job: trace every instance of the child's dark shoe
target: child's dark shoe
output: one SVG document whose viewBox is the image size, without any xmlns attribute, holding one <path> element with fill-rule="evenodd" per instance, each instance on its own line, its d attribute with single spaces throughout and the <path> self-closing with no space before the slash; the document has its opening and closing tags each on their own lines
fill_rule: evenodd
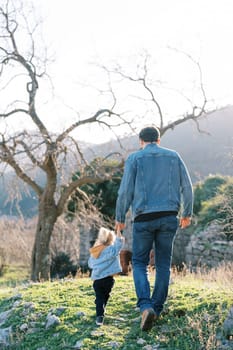
<svg viewBox="0 0 233 350">
<path fill-rule="evenodd" d="M 96 325 L 98 326 L 102 326 L 104 321 L 104 317 L 102 316 L 97 316 L 96 319 Z"/>
</svg>

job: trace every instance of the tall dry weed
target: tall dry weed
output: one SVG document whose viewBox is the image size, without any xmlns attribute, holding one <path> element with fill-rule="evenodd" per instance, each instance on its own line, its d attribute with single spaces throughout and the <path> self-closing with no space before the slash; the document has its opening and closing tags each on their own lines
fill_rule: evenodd
<svg viewBox="0 0 233 350">
<path fill-rule="evenodd" d="M 36 219 L 33 219 L 26 221 L 22 219 L 15 219 L 1 218 L 0 223 L 0 249 L 1 255 L 3 255 L 7 264 L 17 264 L 30 265 L 31 254 L 35 235 Z"/>
<path fill-rule="evenodd" d="M 203 281 L 206 282 L 213 282 L 219 284 L 220 287 L 229 287 L 233 289 L 233 262 L 226 261 L 222 261 L 218 266 L 210 268 L 205 266 L 199 266 L 191 267 L 184 264 L 182 270 L 178 270 L 174 266 L 172 270 L 172 275 L 176 278 L 190 277 L 194 279 L 198 279 Z"/>
<path fill-rule="evenodd" d="M 20 218 L 16 219 L 2 218 L 0 220 L 0 264 L 3 260 L 5 264 L 21 264 L 26 266 L 30 266 L 33 246 L 35 237 L 37 222 L 37 217 L 26 221 Z M 60 217 L 55 226 L 50 245 L 51 254 L 55 256 L 60 252 L 65 252 L 75 261 L 77 261 L 79 256 L 80 236 L 78 225 L 79 225 L 79 221 L 74 219 L 73 221 L 67 222 L 64 217 Z"/>
</svg>

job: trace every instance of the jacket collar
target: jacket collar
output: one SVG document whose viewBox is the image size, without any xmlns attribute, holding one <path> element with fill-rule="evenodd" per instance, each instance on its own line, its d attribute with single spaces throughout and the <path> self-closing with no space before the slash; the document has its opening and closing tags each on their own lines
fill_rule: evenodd
<svg viewBox="0 0 233 350">
<path fill-rule="evenodd" d="M 108 246 L 102 244 L 101 245 L 95 246 L 89 249 L 90 254 L 95 258 L 98 258 L 103 250 Z"/>
</svg>

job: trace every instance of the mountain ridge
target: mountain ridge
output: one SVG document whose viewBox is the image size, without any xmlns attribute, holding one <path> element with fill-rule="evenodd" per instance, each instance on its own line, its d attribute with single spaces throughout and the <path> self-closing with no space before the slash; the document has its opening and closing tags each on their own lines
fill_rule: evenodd
<svg viewBox="0 0 233 350">
<path fill-rule="evenodd" d="M 177 126 L 173 129 L 169 129 L 161 138 L 161 146 L 172 149 L 178 152 L 186 164 L 190 172 L 191 177 L 194 182 L 204 179 L 208 175 L 212 174 L 233 175 L 233 106 L 227 106 L 227 107 L 205 115 L 196 121 L 190 120 L 183 123 Z M 113 141 L 95 146 L 95 153 L 99 156 L 106 156 L 106 149 L 111 151 L 120 152 L 125 156 L 139 148 L 138 136 L 129 136 L 120 140 L 124 147 L 123 151 L 117 141 Z"/>
</svg>

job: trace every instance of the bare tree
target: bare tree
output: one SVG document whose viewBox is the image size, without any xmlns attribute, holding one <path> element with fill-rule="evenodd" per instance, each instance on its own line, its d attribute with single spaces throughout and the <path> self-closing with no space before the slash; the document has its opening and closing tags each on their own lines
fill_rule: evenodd
<svg viewBox="0 0 233 350">
<path fill-rule="evenodd" d="M 5 132 L 0 133 L 0 160 L 12 168 L 18 177 L 33 189 L 37 195 L 39 204 L 37 228 L 32 256 L 32 263 L 31 276 L 32 280 L 48 279 L 50 266 L 49 257 L 49 245 L 54 226 L 58 218 L 63 212 L 68 199 L 72 193 L 84 184 L 101 182 L 111 176 L 111 172 L 106 173 L 104 163 L 95 168 L 88 167 L 88 172 L 84 170 L 85 160 L 78 144 L 70 135 L 72 131 L 84 124 L 101 123 L 111 128 L 111 116 L 120 117 L 114 112 L 115 100 L 110 108 L 100 109 L 90 117 L 78 120 L 60 134 L 56 136 L 50 132 L 37 113 L 36 100 L 39 87 L 39 79 L 45 76 L 46 72 L 44 68 L 46 60 L 39 65 L 39 60 L 35 53 L 35 44 L 33 37 L 36 27 L 29 29 L 28 19 L 23 23 L 27 25 L 28 41 L 30 45 L 28 51 L 21 45 L 25 41 L 19 41 L 17 36 L 20 29 L 20 23 L 17 16 L 22 10 L 16 9 L 13 2 L 7 0 L 5 7 L 0 7 L 1 35 L 0 51 L 1 77 L 8 68 L 9 79 L 6 85 L 12 84 L 16 79 L 16 69 L 27 78 L 23 80 L 24 88 L 27 97 L 27 101 L 15 101 L 8 105 L 5 111 L 0 114 L 0 119 L 14 118 L 23 114 L 32 121 L 37 130 L 34 134 L 23 130 L 13 135 L 7 136 Z M 62 158 L 66 157 L 69 147 L 76 150 L 78 154 L 79 164 L 77 164 L 79 174 L 74 181 L 68 181 L 59 192 L 59 166 Z M 41 186 L 30 173 L 31 168 L 39 168 L 45 175 L 45 185 Z M 22 155 L 27 158 L 22 162 Z"/>
<path fill-rule="evenodd" d="M 98 123 L 112 130 L 114 126 L 126 124 L 131 127 L 130 122 L 115 112 L 116 108 L 116 96 L 110 83 L 108 93 L 110 92 L 112 97 L 112 103 L 110 107 L 98 109 L 95 113 L 87 118 L 80 118 L 61 133 L 57 135 L 49 131 L 38 112 L 36 103 L 39 87 L 39 80 L 46 77 L 46 68 L 47 58 L 42 59 L 36 52 L 34 36 L 38 22 L 32 29 L 29 24 L 28 17 L 24 17 L 24 27 L 27 31 L 27 40 L 20 40 L 20 30 L 22 26 L 22 17 L 19 22 L 18 16 L 22 11 L 16 8 L 13 1 L 6 0 L 5 6 L 0 6 L 0 24 L 1 28 L 0 43 L 0 76 L 9 78 L 0 91 L 1 94 L 5 91 L 5 87 L 14 84 L 18 76 L 24 77 L 19 80 L 22 89 L 25 93 L 25 101 L 13 100 L 0 115 L 0 119 L 5 120 L 16 118 L 23 115 L 31 121 L 35 128 L 36 132 L 29 132 L 25 130 L 9 135 L 5 132 L 0 132 L 0 162 L 10 167 L 22 181 L 31 187 L 37 195 L 39 204 L 38 211 L 38 218 L 35 239 L 32 256 L 31 280 L 45 280 L 49 279 L 50 259 L 49 246 L 55 223 L 64 211 L 68 199 L 74 191 L 79 191 L 81 197 L 86 195 L 79 188 L 85 184 L 101 182 L 111 177 L 111 172 L 107 163 L 107 173 L 104 161 L 94 168 L 85 161 L 79 144 L 71 135 L 73 131 L 83 125 Z M 202 79 L 200 65 L 196 62 L 200 75 L 200 88 L 204 99 L 200 108 L 194 107 L 191 112 L 165 126 L 164 119 L 161 106 L 149 82 L 146 56 L 141 75 L 134 77 L 125 73 L 120 68 L 113 71 L 106 69 L 111 81 L 111 73 L 117 74 L 122 78 L 141 85 L 149 98 L 149 102 L 156 108 L 160 121 L 161 134 L 190 119 L 196 120 L 205 112 L 206 100 Z M 62 165 L 69 152 L 75 152 L 78 172 L 75 180 L 68 179 L 62 187 L 59 180 Z M 40 170 L 45 176 L 45 184 L 41 185 L 31 171 L 36 168 Z"/>
</svg>

